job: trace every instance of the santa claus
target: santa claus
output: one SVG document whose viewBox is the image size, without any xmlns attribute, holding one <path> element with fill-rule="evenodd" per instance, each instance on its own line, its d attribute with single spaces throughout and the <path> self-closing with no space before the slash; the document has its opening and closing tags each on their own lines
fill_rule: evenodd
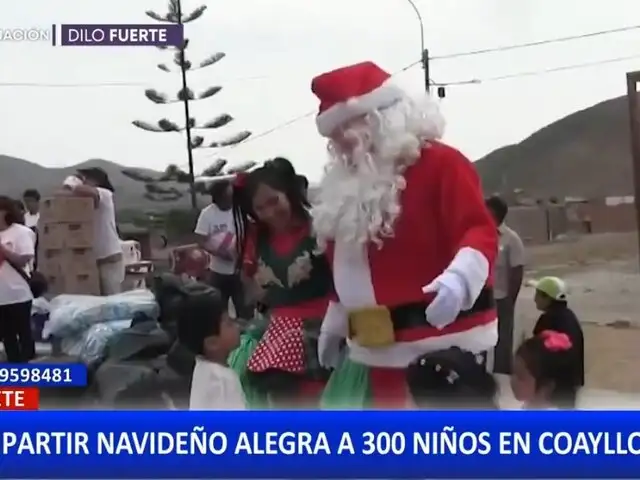
<svg viewBox="0 0 640 480">
<path fill-rule="evenodd" d="M 333 268 L 333 275 L 338 301 L 332 304 L 324 321 L 319 344 L 319 361 L 324 366 L 339 367 L 342 347 L 347 339 L 349 359 L 333 373 L 339 377 L 346 368 L 368 394 L 369 406 L 376 408 L 399 408 L 410 406 L 405 378 L 405 369 L 424 354 L 454 347 L 481 355 L 497 343 L 497 324 L 491 287 L 491 271 L 497 251 L 498 232 L 485 206 L 479 179 L 473 165 L 462 153 L 440 142 L 444 124 L 436 103 L 427 96 L 420 99 L 411 98 L 391 81 L 390 75 L 373 63 L 365 62 L 322 74 L 312 81 L 312 91 L 320 101 L 317 125 L 320 134 L 328 139 L 329 164 L 318 189 L 313 210 L 314 225 L 320 244 L 326 246 Z M 344 390 L 345 378 L 338 381 L 345 395 L 354 396 Z"/>
</svg>

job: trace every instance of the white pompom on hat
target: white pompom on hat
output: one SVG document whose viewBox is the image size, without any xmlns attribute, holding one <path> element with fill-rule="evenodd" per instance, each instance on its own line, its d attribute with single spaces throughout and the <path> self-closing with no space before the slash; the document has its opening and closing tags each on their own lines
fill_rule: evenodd
<svg viewBox="0 0 640 480">
<path fill-rule="evenodd" d="M 376 110 L 386 108 L 407 97 L 406 92 L 391 81 L 391 75 L 374 63 L 369 61 L 344 67 L 319 75 L 313 79 L 311 87 L 312 91 L 320 101 L 319 112 L 316 119 L 317 128 L 320 134 L 325 137 L 329 137 L 335 129 L 348 121 Z"/>
</svg>

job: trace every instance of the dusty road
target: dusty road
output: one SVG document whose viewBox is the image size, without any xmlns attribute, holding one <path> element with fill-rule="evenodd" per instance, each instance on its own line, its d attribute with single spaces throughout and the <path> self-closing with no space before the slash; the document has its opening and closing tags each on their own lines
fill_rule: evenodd
<svg viewBox="0 0 640 480">
<path fill-rule="evenodd" d="M 583 323 L 586 345 L 586 365 L 587 387 L 591 388 L 640 393 L 640 264 L 637 253 L 636 234 L 608 234 L 587 236 L 554 244 L 528 248 L 528 266 L 526 276 L 529 280 L 549 273 L 565 278 L 570 290 L 569 302 Z M 533 305 L 533 289 L 527 286 L 522 292 L 518 306 L 517 321 L 522 333 L 529 332 L 538 314 Z"/>
</svg>

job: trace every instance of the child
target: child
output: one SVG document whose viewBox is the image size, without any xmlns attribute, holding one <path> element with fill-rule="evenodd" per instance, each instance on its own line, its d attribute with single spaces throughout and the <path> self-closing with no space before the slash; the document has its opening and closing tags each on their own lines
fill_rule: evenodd
<svg viewBox="0 0 640 480">
<path fill-rule="evenodd" d="M 185 299 L 181 309 L 182 317 L 178 325 L 178 340 L 196 356 L 196 361 L 192 376 L 189 409 L 194 410 L 246 410 L 246 403 L 238 377 L 227 365 L 226 360 L 230 354 L 239 344 L 239 329 L 228 315 L 226 307 L 219 292 L 212 288 L 208 287 L 199 292 L 193 293 Z"/>
<path fill-rule="evenodd" d="M 304 407 L 312 408 L 317 406 L 331 371 L 318 363 L 317 344 L 321 326 L 334 292 L 329 260 L 318 246 L 313 233 L 308 202 L 302 191 L 297 174 L 290 162 L 281 158 L 269 162 L 238 180 L 234 186 L 235 229 L 238 235 L 238 257 L 243 274 L 249 280 L 253 281 L 262 293 L 261 302 L 268 310 L 268 326 L 261 338 L 243 338 L 243 351 L 234 356 L 232 366 L 241 374 L 247 388 L 267 397 L 271 406 L 278 408 Z"/>
<path fill-rule="evenodd" d="M 580 387 L 576 374 L 575 350 L 568 334 L 551 330 L 544 330 L 537 335 L 524 341 L 516 352 L 513 373 L 511 377 L 511 386 L 516 399 L 523 402 L 526 409 L 575 409 L 577 394 Z"/>
<path fill-rule="evenodd" d="M 543 312 L 537 321 L 532 334 L 536 336 L 548 329 L 566 334 L 571 342 L 575 365 L 574 369 L 576 377 L 575 383 L 579 386 L 584 386 L 584 338 L 581 326 L 574 312 L 567 305 L 567 289 L 565 284 L 559 277 L 545 277 L 536 282 L 536 290 L 534 299 L 537 309 Z"/>
<path fill-rule="evenodd" d="M 485 369 L 483 357 L 455 348 L 431 353 L 422 357 L 407 369 L 407 382 L 414 401 L 417 407 L 423 409 L 470 409 L 493 410 L 498 409 L 496 400 L 498 389 L 495 378 Z"/>
</svg>

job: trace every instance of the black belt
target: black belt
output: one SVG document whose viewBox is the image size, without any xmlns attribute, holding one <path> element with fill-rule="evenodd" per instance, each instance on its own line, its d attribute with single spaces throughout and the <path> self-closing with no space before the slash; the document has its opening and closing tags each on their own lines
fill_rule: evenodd
<svg viewBox="0 0 640 480">
<path fill-rule="evenodd" d="M 425 311 L 429 304 L 428 302 L 420 302 L 389 308 L 395 331 L 424 326 L 427 322 Z M 495 302 L 492 288 L 484 287 L 474 304 L 469 310 L 461 311 L 457 318 L 463 318 L 475 314 L 487 311 L 495 307 Z"/>
</svg>

